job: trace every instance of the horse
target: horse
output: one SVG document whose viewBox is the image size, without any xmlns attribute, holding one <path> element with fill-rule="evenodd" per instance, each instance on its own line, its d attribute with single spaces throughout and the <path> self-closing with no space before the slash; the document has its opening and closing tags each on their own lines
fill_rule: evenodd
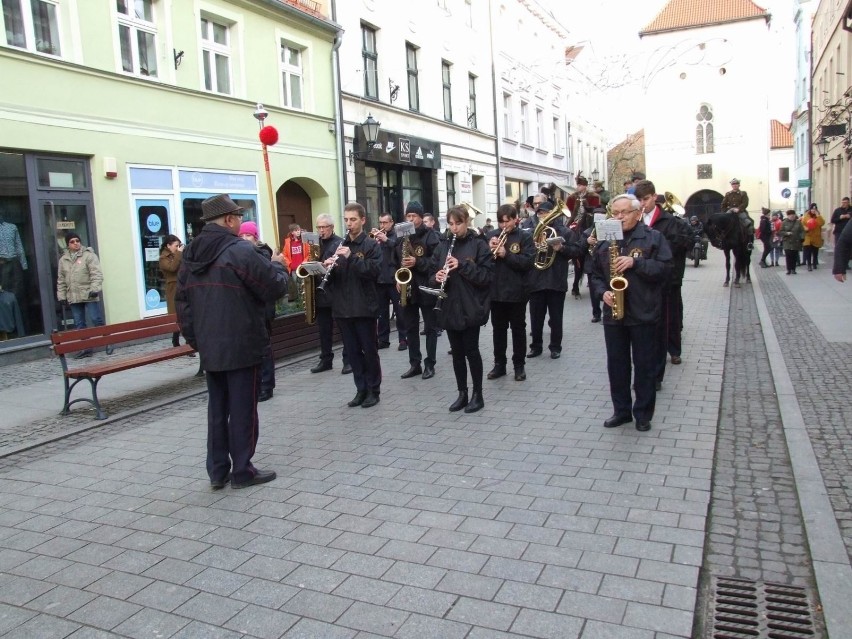
<svg viewBox="0 0 852 639">
<path fill-rule="evenodd" d="M 730 211 L 713 213 L 707 219 L 705 226 L 705 232 L 711 244 L 725 253 L 725 259 L 726 277 L 723 286 L 730 286 L 731 256 L 733 252 L 735 274 L 734 287 L 739 288 L 741 277 L 750 284 L 750 257 L 754 234 L 754 224 L 745 212 L 738 213 Z"/>
</svg>

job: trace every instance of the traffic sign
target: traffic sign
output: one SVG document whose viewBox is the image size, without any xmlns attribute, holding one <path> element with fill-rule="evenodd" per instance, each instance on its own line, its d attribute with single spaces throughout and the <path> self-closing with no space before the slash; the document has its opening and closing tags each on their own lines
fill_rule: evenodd
<svg viewBox="0 0 852 639">
<path fill-rule="evenodd" d="M 791 195 L 791 190 L 788 188 L 784 188 L 781 192 L 781 196 L 786 199 L 790 197 Z"/>
<path fill-rule="evenodd" d="M 811 185 L 811 180 L 809 179 L 801 179 L 799 180 L 798 181 L 798 187 L 801 188 L 806 187 L 810 187 Z"/>
</svg>

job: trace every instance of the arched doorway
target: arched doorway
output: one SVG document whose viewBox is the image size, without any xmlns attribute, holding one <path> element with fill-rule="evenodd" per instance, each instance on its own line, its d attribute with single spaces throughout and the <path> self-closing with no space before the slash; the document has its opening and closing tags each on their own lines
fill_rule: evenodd
<svg viewBox="0 0 852 639">
<path fill-rule="evenodd" d="M 313 226 L 312 218 L 312 202 L 311 198 L 301 185 L 292 180 L 288 180 L 278 190 L 276 197 L 278 216 L 278 224 L 280 236 L 279 242 L 283 243 L 288 233 L 289 224 L 296 223 L 303 229 L 312 230 Z"/>
<path fill-rule="evenodd" d="M 723 195 L 713 190 L 700 190 L 690 196 L 685 204 L 685 216 L 687 220 L 694 215 L 698 217 L 702 224 L 706 223 L 707 219 L 709 215 L 720 211 Z"/>
</svg>

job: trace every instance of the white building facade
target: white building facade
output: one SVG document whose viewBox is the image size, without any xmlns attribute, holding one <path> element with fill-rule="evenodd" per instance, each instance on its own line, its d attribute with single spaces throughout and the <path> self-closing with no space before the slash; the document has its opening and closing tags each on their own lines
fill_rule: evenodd
<svg viewBox="0 0 852 639">
<path fill-rule="evenodd" d="M 691 3 L 686 0 L 672 0 L 640 34 L 646 47 L 659 61 L 639 106 L 644 112 L 646 167 L 659 192 L 671 191 L 684 203 L 687 215 L 697 215 L 702 219 L 719 208 L 732 178 L 738 178 L 749 195 L 751 212 L 768 205 L 770 197 L 768 87 L 767 74 L 763 71 L 769 62 L 768 13 L 749 0 L 742 0 L 716 5 L 712 3 Z"/>
<path fill-rule="evenodd" d="M 807 209 L 811 200 L 810 195 L 811 148 L 810 133 L 811 53 L 811 27 L 818 0 L 796 0 L 795 25 L 795 43 L 796 69 L 792 126 L 791 131 L 794 147 L 792 186 L 794 207 L 798 214 L 803 214 Z"/>
</svg>

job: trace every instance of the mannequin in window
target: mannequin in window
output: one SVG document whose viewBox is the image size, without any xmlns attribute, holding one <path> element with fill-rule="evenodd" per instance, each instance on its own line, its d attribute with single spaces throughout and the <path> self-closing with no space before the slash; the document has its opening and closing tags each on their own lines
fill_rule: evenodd
<svg viewBox="0 0 852 639">
<path fill-rule="evenodd" d="M 28 265 L 23 245 L 17 226 L 7 221 L 3 211 L 0 211 L 0 289 L 13 293 L 21 309 L 24 305 L 24 271 L 28 269 Z"/>
</svg>

